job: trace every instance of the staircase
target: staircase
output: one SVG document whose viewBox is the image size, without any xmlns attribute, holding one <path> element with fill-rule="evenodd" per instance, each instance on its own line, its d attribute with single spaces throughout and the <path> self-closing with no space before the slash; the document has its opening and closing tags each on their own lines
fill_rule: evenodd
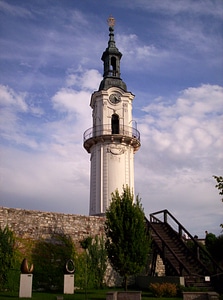
<svg viewBox="0 0 223 300">
<path fill-rule="evenodd" d="M 185 286 L 202 287 L 210 289 L 218 278 L 223 275 L 223 270 L 214 262 L 212 258 L 202 245 L 186 230 L 168 210 L 163 210 L 150 215 L 150 221 L 146 218 L 147 225 L 151 233 L 153 249 L 153 258 L 151 271 L 151 275 L 155 276 L 156 259 L 158 254 L 161 257 L 165 266 L 165 270 L 166 276 L 183 276 L 185 281 Z"/>
</svg>

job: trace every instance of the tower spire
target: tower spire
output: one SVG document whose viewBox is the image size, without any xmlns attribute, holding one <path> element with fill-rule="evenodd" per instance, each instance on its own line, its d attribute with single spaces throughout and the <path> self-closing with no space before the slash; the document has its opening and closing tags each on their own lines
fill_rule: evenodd
<svg viewBox="0 0 223 300">
<path fill-rule="evenodd" d="M 99 90 L 106 90 L 112 86 L 121 87 L 124 91 L 128 91 L 126 85 L 122 80 L 120 76 L 121 75 L 120 70 L 120 62 L 122 55 L 122 54 L 118 49 L 115 44 L 114 31 L 115 21 L 114 17 L 110 16 L 107 21 L 108 22 L 109 30 L 109 37 L 108 46 L 104 52 L 103 53 L 101 59 L 104 63 L 104 68 L 103 79 L 100 85 Z"/>
<path fill-rule="evenodd" d="M 109 33 L 110 31 L 109 36 L 108 46 L 109 50 L 111 48 L 116 48 L 118 52 L 118 49 L 116 47 L 114 37 L 114 33 L 115 19 L 111 16 L 110 16 L 107 21 L 109 26 Z"/>
</svg>

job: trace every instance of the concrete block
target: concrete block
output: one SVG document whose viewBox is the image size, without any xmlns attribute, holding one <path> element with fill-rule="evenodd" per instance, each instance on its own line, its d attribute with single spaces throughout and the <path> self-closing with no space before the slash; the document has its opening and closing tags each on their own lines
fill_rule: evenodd
<svg viewBox="0 0 223 300">
<path fill-rule="evenodd" d="M 117 300 L 117 292 L 107 292 L 106 296 L 106 300 Z"/>
<path fill-rule="evenodd" d="M 117 300 L 141 300 L 141 292 L 139 291 L 127 291 L 123 292 L 118 292 Z"/>
<path fill-rule="evenodd" d="M 32 298 L 32 286 L 33 274 L 21 274 L 20 277 L 20 285 L 19 294 L 19 298 Z"/>
<path fill-rule="evenodd" d="M 72 274 L 68 274 L 64 275 L 64 294 L 74 294 L 74 275 Z"/>
<path fill-rule="evenodd" d="M 141 300 L 141 292 L 139 291 L 118 291 L 120 292 L 115 291 L 113 292 L 108 292 L 106 295 L 106 300 Z"/>
<path fill-rule="evenodd" d="M 218 300 L 219 298 L 219 294 L 215 292 L 183 292 L 183 300 Z"/>
</svg>

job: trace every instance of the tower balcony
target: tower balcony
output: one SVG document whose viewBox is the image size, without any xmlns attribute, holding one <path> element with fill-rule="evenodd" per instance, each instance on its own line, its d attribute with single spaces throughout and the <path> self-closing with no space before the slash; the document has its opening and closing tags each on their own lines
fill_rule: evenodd
<svg viewBox="0 0 223 300">
<path fill-rule="evenodd" d="M 129 126 L 125 126 L 121 125 L 117 128 L 118 127 L 112 127 L 111 124 L 103 124 L 105 125 L 100 125 L 90 128 L 85 131 L 83 137 L 84 147 L 90 154 L 90 149 L 94 144 L 107 142 L 108 143 L 118 143 L 126 145 L 129 145 L 133 147 L 135 152 L 139 149 L 141 145 L 140 142 L 140 133 L 136 128 Z"/>
</svg>

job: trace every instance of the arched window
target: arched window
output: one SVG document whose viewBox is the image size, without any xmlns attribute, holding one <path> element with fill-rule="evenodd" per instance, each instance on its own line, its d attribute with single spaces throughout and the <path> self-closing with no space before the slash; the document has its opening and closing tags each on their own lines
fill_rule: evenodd
<svg viewBox="0 0 223 300">
<path fill-rule="evenodd" d="M 112 134 L 119 134 L 119 116 L 117 114 L 113 114 L 112 117 L 111 124 L 112 130 Z"/>
</svg>

